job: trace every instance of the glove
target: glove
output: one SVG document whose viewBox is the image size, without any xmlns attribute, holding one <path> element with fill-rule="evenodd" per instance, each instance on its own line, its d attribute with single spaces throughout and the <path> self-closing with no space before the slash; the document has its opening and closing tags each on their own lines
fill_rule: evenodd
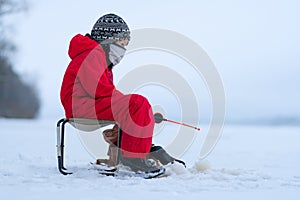
<svg viewBox="0 0 300 200">
<path fill-rule="evenodd" d="M 98 159 L 96 160 L 96 164 L 105 164 L 109 166 L 116 166 L 117 162 L 117 155 L 118 149 L 115 145 L 111 144 L 110 144 L 107 154 L 110 157 L 107 159 Z"/>
<path fill-rule="evenodd" d="M 117 124 L 115 125 L 114 125 L 113 129 L 108 129 L 104 131 L 103 132 L 103 136 L 105 141 L 110 144 L 114 144 L 117 145 L 118 137 L 118 132 L 119 128 Z"/>
</svg>

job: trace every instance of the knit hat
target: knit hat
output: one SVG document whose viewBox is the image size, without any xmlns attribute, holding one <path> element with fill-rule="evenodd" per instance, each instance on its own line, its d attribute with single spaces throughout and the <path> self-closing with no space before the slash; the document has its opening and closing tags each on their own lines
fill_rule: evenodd
<svg viewBox="0 0 300 200">
<path fill-rule="evenodd" d="M 122 39 L 126 39 L 130 40 L 130 32 L 129 28 L 125 22 L 122 18 L 114 14 L 107 14 L 99 18 L 93 27 L 91 33 L 92 38 L 98 42 L 99 43 L 109 43 Z"/>
</svg>

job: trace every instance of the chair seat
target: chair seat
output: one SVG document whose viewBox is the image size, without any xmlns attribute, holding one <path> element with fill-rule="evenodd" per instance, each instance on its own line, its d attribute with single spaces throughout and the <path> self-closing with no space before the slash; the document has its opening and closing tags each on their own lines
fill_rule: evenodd
<svg viewBox="0 0 300 200">
<path fill-rule="evenodd" d="M 82 131 L 90 132 L 109 125 L 116 124 L 116 122 L 115 121 L 107 120 L 94 119 L 84 118 L 69 118 L 68 121 L 73 127 Z"/>
</svg>

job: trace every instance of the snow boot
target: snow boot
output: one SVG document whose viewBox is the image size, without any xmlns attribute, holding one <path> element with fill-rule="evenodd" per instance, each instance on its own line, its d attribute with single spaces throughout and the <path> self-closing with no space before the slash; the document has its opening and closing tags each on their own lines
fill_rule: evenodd
<svg viewBox="0 0 300 200">
<path fill-rule="evenodd" d="M 161 175 L 165 173 L 165 168 L 158 166 L 152 165 L 150 161 L 146 159 L 138 158 L 125 158 L 121 156 L 120 161 L 123 165 L 128 167 L 133 171 L 137 173 L 144 173 L 146 174 L 148 178 L 153 178 Z"/>
<path fill-rule="evenodd" d="M 161 146 L 157 146 L 153 145 L 151 148 L 148 158 L 154 158 L 154 159 L 159 161 L 162 165 L 166 165 L 170 163 L 172 163 L 172 165 L 175 161 L 181 164 L 186 168 L 186 163 L 180 160 L 176 159 L 168 154 Z"/>
</svg>

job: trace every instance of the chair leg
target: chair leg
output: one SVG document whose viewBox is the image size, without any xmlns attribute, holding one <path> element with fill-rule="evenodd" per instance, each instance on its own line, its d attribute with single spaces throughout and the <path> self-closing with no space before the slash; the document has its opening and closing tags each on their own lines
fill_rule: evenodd
<svg viewBox="0 0 300 200">
<path fill-rule="evenodd" d="M 57 149 L 57 153 L 58 165 L 58 169 L 60 172 L 60 173 L 64 174 L 62 167 L 62 162 L 61 147 L 62 149 L 61 144 L 61 123 L 66 119 L 60 119 L 57 123 L 57 146 L 56 144 Z"/>
<path fill-rule="evenodd" d="M 117 145 L 118 149 L 117 153 L 116 162 L 117 166 L 120 162 L 121 152 L 121 144 L 122 134 L 122 130 L 119 126 L 118 133 L 118 138 Z"/>
<path fill-rule="evenodd" d="M 65 124 L 69 122 L 69 119 L 65 119 L 62 123 L 61 132 L 61 157 L 62 169 L 66 170 L 66 168 L 64 166 L 64 144 L 65 128 Z"/>
<path fill-rule="evenodd" d="M 61 174 L 66 175 L 71 174 L 73 173 L 63 171 L 66 170 L 67 170 L 64 166 L 64 141 L 65 129 L 65 125 L 68 121 L 69 123 L 69 119 L 62 119 L 58 121 L 57 126 L 57 152 L 58 164 L 58 168 Z"/>
</svg>

